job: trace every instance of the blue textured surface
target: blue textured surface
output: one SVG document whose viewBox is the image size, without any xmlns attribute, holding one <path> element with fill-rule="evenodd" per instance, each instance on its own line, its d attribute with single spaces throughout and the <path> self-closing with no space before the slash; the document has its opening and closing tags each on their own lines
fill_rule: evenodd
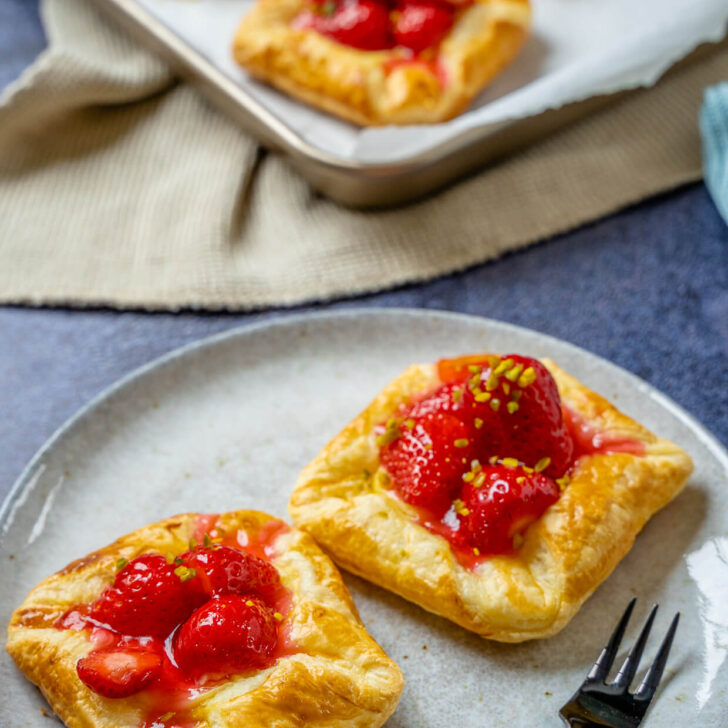
<svg viewBox="0 0 728 728">
<path fill-rule="evenodd" d="M 728 231 L 702 185 L 696 185 L 645 203 L 558 238 L 463 273 L 421 285 L 306 310 L 362 306 L 388 306 L 438 308 L 487 316 L 527 326 L 572 342 L 605 357 L 646 379 L 685 407 L 728 445 Z M 156 314 L 0 308 L 0 498 L 28 460 L 54 429 L 95 394 L 132 369 L 182 344 L 235 326 L 285 314 L 282 310 L 250 315 Z M 9 82 L 43 45 L 34 0 L 0 0 L 0 84 Z"/>
</svg>

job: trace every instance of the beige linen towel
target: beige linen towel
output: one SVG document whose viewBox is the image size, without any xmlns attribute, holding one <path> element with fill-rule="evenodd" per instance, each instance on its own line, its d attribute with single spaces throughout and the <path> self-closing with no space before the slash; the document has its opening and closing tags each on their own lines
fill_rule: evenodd
<svg viewBox="0 0 728 728">
<path fill-rule="evenodd" d="M 89 0 L 44 0 L 43 11 L 50 47 L 0 101 L 0 303 L 99 305 L 161 309 L 188 307 L 243 309 L 290 304 L 366 292 L 455 271 L 589 221 L 648 196 L 701 177 L 696 115 L 703 87 L 728 76 L 728 52 L 722 51 L 677 73 L 660 83 L 421 203 L 385 212 L 358 212 L 344 209 L 314 193 L 280 157 L 267 153 L 186 85 L 176 82 L 166 66 L 100 17 Z"/>
</svg>

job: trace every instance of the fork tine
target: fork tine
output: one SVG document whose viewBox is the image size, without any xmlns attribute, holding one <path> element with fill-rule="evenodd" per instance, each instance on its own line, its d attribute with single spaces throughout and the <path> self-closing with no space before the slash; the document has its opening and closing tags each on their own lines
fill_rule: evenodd
<svg viewBox="0 0 728 728">
<path fill-rule="evenodd" d="M 619 670 L 614 683 L 617 687 L 628 689 L 633 679 L 636 672 L 658 608 L 656 603 L 652 608 L 647 620 L 635 644 Z"/>
<path fill-rule="evenodd" d="M 664 639 L 660 647 L 657 655 L 654 661 L 635 694 L 635 698 L 649 702 L 652 700 L 659 684 L 665 667 L 680 618 L 680 612 L 675 614 L 667 634 Z"/>
<path fill-rule="evenodd" d="M 587 680 L 605 680 L 612 666 L 632 613 L 637 598 L 635 596 L 630 602 L 609 640 L 607 644 L 602 650 L 599 657 L 590 671 L 587 676 Z"/>
</svg>

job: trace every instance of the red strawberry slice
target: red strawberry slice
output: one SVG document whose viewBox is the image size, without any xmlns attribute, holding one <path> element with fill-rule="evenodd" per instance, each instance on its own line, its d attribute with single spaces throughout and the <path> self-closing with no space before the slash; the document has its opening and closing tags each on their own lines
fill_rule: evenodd
<svg viewBox="0 0 728 728">
<path fill-rule="evenodd" d="M 382 447 L 380 455 L 382 464 L 394 481 L 396 487 L 404 500 L 414 505 L 428 508 L 437 513 L 446 511 L 452 498 L 462 484 L 462 473 L 469 468 L 473 449 L 469 428 L 456 415 L 435 410 L 416 418 L 405 417 L 400 427 L 401 436 Z"/>
<path fill-rule="evenodd" d="M 529 524 L 538 519 L 549 506 L 558 500 L 561 491 L 554 481 L 540 473 L 529 473 L 521 467 L 509 467 L 499 465 L 483 468 L 462 490 L 461 503 L 456 503 L 460 521 L 460 536 L 470 546 L 479 549 L 481 554 L 493 554 L 507 552 L 512 548 L 514 535 L 521 533 Z"/>
<path fill-rule="evenodd" d="M 181 558 L 185 565 L 195 570 L 200 587 L 207 596 L 234 594 L 242 595 L 255 594 L 272 604 L 280 588 L 280 578 L 277 571 L 273 565 L 256 556 L 228 546 L 217 545 L 210 547 L 198 548 L 183 554 Z"/>
<path fill-rule="evenodd" d="M 438 45 L 451 28 L 454 20 L 453 10 L 450 5 L 432 0 L 406 0 L 398 6 L 393 22 L 394 36 L 396 44 L 412 50 L 417 53 Z"/>
<path fill-rule="evenodd" d="M 196 677 L 218 677 L 254 669 L 261 669 L 270 664 L 272 654 L 277 644 L 277 626 L 273 613 L 259 597 L 228 595 L 213 598 L 193 613 L 176 634 L 174 641 L 174 656 L 178 665 L 186 674 Z"/>
<path fill-rule="evenodd" d="M 134 649 L 116 647 L 92 652 L 87 656 L 78 661 L 76 668 L 78 676 L 85 685 L 101 696 L 115 699 L 128 697 L 139 692 L 149 686 L 159 675 L 162 663 L 162 655 L 150 650 Z"/>
<path fill-rule="evenodd" d="M 390 31 L 389 11 L 385 3 L 372 0 L 340 0 L 336 2 L 317 3 L 317 10 L 304 12 L 295 23 L 300 27 L 309 27 L 333 38 L 343 44 L 363 50 L 379 50 L 391 47 L 392 43 Z"/>
<path fill-rule="evenodd" d="M 185 567 L 167 563 L 166 557 L 156 554 L 146 554 L 132 560 L 118 573 L 113 584 L 107 588 L 92 606 L 90 617 L 122 634 L 136 636 L 152 636 L 164 639 L 178 625 L 186 619 L 206 598 L 188 584 L 194 579 L 193 573 Z"/>
</svg>

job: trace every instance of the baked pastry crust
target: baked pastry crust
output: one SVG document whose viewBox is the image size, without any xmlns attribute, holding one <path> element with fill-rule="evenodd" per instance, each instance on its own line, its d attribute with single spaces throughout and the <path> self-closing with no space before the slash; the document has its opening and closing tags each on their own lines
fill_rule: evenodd
<svg viewBox="0 0 728 728">
<path fill-rule="evenodd" d="M 303 725 L 319 728 L 349 727 L 366 728 L 381 726 L 395 710 L 404 682 L 400 671 L 364 629 L 353 602 L 334 565 L 306 533 L 293 529 L 274 538 L 272 562 L 278 570 L 283 584 L 292 592 L 293 602 L 286 621 L 301 652 L 280 658 L 276 664 L 251 676 L 239 676 L 200 695 L 191 710 L 199 728 L 299 728 Z M 194 532 L 196 514 L 184 514 L 138 529 L 105 548 L 76 561 L 35 587 L 10 619 L 7 649 L 25 676 L 39 687 L 51 706 L 69 728 L 129 728 L 143 723 L 145 693 L 122 699 L 105 699 L 87 688 L 76 675 L 76 662 L 90 651 L 91 644 L 85 632 L 55 629 L 54 622 L 74 605 L 94 601 L 114 578 L 116 560 L 122 557 L 130 560 L 145 552 L 178 553 L 184 551 Z M 256 511 L 239 511 L 221 515 L 217 525 L 229 532 L 240 528 L 251 535 L 274 518 Z"/>
<path fill-rule="evenodd" d="M 293 28 L 291 22 L 307 7 L 306 0 L 259 0 L 237 30 L 233 48 L 234 58 L 254 76 L 316 107 L 360 125 L 437 123 L 458 115 L 497 73 L 514 58 L 525 40 L 530 23 L 530 0 L 477 0 L 460 12 L 452 29 L 440 45 L 438 60 L 446 81 L 442 84 L 437 75 L 424 63 L 397 63 L 402 58 L 397 50 L 368 51 L 349 47 L 310 29 Z"/>
<path fill-rule="evenodd" d="M 647 520 L 679 493 L 692 470 L 692 459 L 677 446 L 656 436 L 548 360 L 542 360 L 556 381 L 563 403 L 580 415 L 594 431 L 644 443 L 644 456 L 622 453 L 588 455 L 580 458 L 562 495 L 525 533 L 523 546 L 513 555 L 498 555 L 484 561 L 472 571 L 458 564 L 447 540 L 417 524 L 415 510 L 387 489 L 387 476 L 381 468 L 373 428 L 391 417 L 401 403 L 440 384 L 435 365 L 413 365 L 383 389 L 370 405 L 337 435 L 302 473 L 288 507 L 295 523 L 312 535 L 340 566 L 396 593 L 430 611 L 447 618 L 485 638 L 511 643 L 551 636 L 562 629 L 601 582 L 605 580 L 628 551 Z"/>
</svg>

